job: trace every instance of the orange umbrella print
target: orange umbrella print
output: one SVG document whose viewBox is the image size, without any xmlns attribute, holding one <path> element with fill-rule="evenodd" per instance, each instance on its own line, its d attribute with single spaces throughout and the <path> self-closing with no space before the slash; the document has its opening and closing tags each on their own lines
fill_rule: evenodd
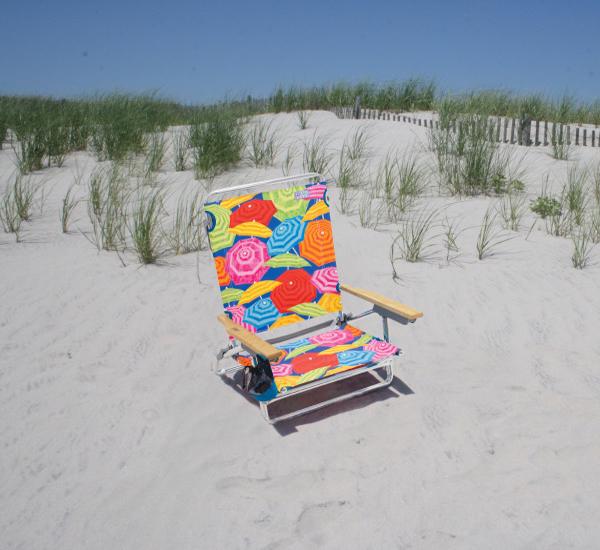
<svg viewBox="0 0 600 550">
<path fill-rule="evenodd" d="M 322 219 L 310 222 L 306 228 L 304 238 L 299 246 L 300 254 L 305 258 L 320 266 L 335 261 L 335 254 L 333 242 L 332 228 L 329 220 Z"/>
</svg>

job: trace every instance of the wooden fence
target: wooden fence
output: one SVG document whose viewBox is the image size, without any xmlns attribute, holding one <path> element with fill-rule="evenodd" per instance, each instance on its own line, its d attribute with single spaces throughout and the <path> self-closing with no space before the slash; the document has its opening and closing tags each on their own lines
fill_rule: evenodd
<svg viewBox="0 0 600 550">
<path fill-rule="evenodd" d="M 521 120 L 516 118 L 498 117 L 490 117 L 488 121 L 490 140 L 499 142 L 529 146 L 547 146 L 555 141 L 569 145 L 582 146 L 600 147 L 600 129 L 543 121 Z M 394 121 L 417 125 L 426 128 L 439 128 L 439 121 L 433 118 L 426 118 L 408 113 L 398 113 L 373 109 L 345 107 L 338 107 L 332 109 L 338 118 L 347 119 L 364 119 Z M 452 131 L 459 129 L 460 122 L 452 123 Z"/>
</svg>

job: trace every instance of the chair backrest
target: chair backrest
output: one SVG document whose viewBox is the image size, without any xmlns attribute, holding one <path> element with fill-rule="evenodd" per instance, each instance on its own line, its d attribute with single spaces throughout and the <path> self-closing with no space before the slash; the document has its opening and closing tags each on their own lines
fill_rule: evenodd
<svg viewBox="0 0 600 550">
<path fill-rule="evenodd" d="M 314 173 L 291 178 L 284 178 L 216 191 L 210 194 L 204 206 L 210 245 L 213 255 L 224 309 L 234 322 L 253 332 L 270 330 L 342 310 L 327 192 L 327 182 Z"/>
</svg>

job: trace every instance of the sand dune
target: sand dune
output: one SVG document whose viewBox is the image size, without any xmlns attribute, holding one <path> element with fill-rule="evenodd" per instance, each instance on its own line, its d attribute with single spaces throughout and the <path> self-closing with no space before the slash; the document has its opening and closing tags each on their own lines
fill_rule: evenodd
<svg viewBox="0 0 600 550">
<path fill-rule="evenodd" d="M 460 200 L 432 195 L 420 204 L 440 208 L 461 222 L 460 257 L 447 264 L 437 236 L 430 260 L 417 263 L 398 262 L 399 282 L 392 281 L 388 250 L 394 233 L 361 228 L 357 217 L 333 213 L 340 277 L 350 284 L 375 289 L 425 312 L 424 318 L 409 327 L 392 326 L 391 337 L 404 351 L 392 387 L 273 428 L 264 422 L 257 408 L 213 374 L 214 351 L 224 343 L 224 332 L 215 319 L 220 309 L 210 252 L 167 258 L 162 266 L 139 267 L 133 255 L 125 254 L 125 268 L 115 253 L 99 252 L 78 232 L 62 235 L 58 218 L 59 203 L 72 182 L 75 168 L 88 175 L 95 163 L 88 154 L 70 155 L 64 167 L 42 171 L 48 193 L 44 211 L 25 227 L 24 244 L 0 234 L 0 547 L 8 549 L 84 548 L 88 549 L 297 548 L 595 548 L 600 534 L 600 430 L 600 275 L 596 250 L 590 267 L 577 271 L 570 265 L 571 242 L 547 235 L 539 223 L 527 236 L 533 216 L 491 257 L 479 262 L 474 254 L 478 227 L 491 198 Z M 415 148 L 425 161 L 426 129 L 398 123 L 338 120 L 330 113 L 311 114 L 311 129 L 298 131 L 294 114 L 271 116 L 287 144 L 308 138 L 315 129 L 329 137 L 334 150 L 355 127 L 366 124 L 372 137 L 370 162 L 373 167 L 390 146 Z M 559 185 L 570 163 L 551 159 L 546 148 L 523 150 L 527 196 L 537 196 L 547 173 L 551 187 Z M 266 170 L 244 166 L 215 179 L 214 187 L 280 175 L 279 163 Z M 193 181 L 193 173 L 167 172 L 159 177 L 176 191 Z M 0 151 L 0 180 L 3 187 L 13 167 L 10 149 Z M 75 226 L 86 232 L 88 225 L 84 204 L 78 207 Z M 580 163 L 598 162 L 598 152 L 588 149 L 577 153 Z M 358 325 L 379 334 L 378 320 L 368 318 Z M 361 304 L 347 296 L 347 309 L 358 312 Z"/>
</svg>

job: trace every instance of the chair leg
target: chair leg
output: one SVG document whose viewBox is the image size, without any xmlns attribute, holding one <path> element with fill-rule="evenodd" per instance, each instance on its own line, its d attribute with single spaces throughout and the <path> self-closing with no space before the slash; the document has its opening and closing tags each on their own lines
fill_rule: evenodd
<svg viewBox="0 0 600 550">
<path fill-rule="evenodd" d="M 276 420 L 271 419 L 269 414 L 268 407 L 268 402 L 261 401 L 260 403 L 260 407 L 263 418 L 270 424 L 273 424 Z"/>
</svg>

